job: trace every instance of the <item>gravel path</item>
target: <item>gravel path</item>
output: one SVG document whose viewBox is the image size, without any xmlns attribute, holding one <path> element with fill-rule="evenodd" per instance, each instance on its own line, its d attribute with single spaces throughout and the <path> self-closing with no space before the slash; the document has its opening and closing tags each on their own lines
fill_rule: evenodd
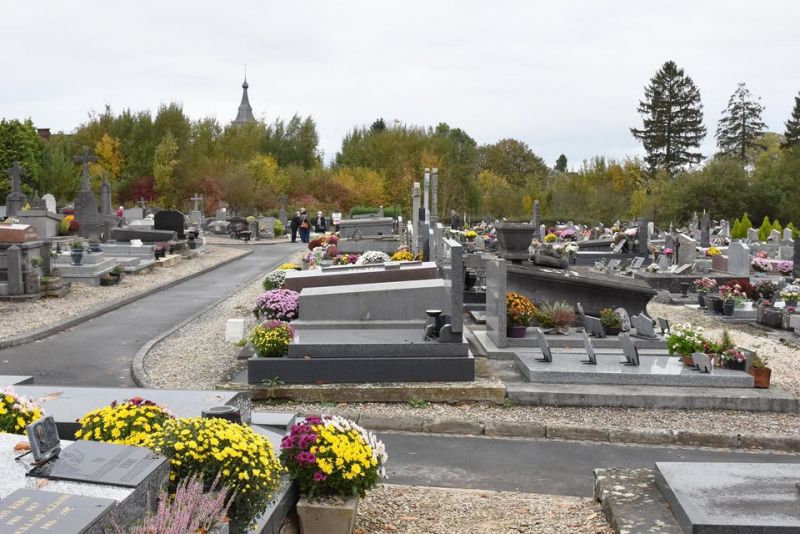
<svg viewBox="0 0 800 534">
<path fill-rule="evenodd" d="M 771 384 L 779 386 L 800 397 L 800 342 L 791 332 L 785 331 L 782 336 L 788 339 L 794 338 L 794 341 L 782 342 L 774 335 L 774 331 L 764 330 L 748 324 L 727 324 L 716 316 L 684 306 L 675 306 L 650 302 L 648 312 L 651 317 L 665 317 L 673 324 L 688 322 L 705 328 L 707 337 L 719 338 L 725 329 L 729 330 L 736 344 L 755 351 L 761 356 L 765 355 L 769 358 L 768 365 L 772 370 Z"/>
<path fill-rule="evenodd" d="M 613 532 L 602 514 L 599 504 L 591 499 L 519 493 L 403 486 L 399 485 L 384 485 L 369 492 L 359 505 L 355 534 L 401 533 L 416 534 L 442 533 L 477 534 L 493 533 L 582 534 L 608 534 Z"/>
<path fill-rule="evenodd" d="M 151 273 L 126 276 L 118 286 L 91 286 L 73 283 L 69 294 L 64 298 L 46 298 L 35 301 L 19 302 L 0 302 L 0 315 L 13 318 L 11 321 L 0 321 L 0 340 L 5 340 L 9 338 L 58 324 L 78 314 L 126 297 L 166 284 L 174 280 L 208 268 L 228 260 L 246 254 L 245 250 L 213 246 L 206 246 L 205 252 L 190 260 L 181 262 L 171 268 L 155 268 Z"/>
<path fill-rule="evenodd" d="M 235 365 L 240 348 L 224 341 L 226 322 L 228 318 L 245 318 L 245 332 L 249 332 L 255 324 L 255 319 L 251 312 L 256 297 L 263 292 L 260 279 L 239 290 L 224 301 L 154 346 L 144 359 L 144 367 L 151 383 L 161 388 L 184 389 L 212 389 Z"/>
</svg>

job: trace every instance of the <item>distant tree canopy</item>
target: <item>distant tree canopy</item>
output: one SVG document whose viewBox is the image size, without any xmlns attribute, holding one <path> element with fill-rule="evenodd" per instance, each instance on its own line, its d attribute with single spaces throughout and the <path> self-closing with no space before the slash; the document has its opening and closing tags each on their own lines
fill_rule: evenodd
<svg viewBox="0 0 800 534">
<path fill-rule="evenodd" d="M 5 203 L 5 197 L 10 193 L 11 187 L 6 170 L 12 167 L 13 161 L 19 161 L 26 173 L 21 180 L 21 191 L 30 197 L 40 187 L 43 165 L 43 148 L 42 143 L 31 121 L 27 120 L 23 122 L 16 120 L 0 120 L 0 202 Z"/>
<path fill-rule="evenodd" d="M 643 122 L 642 129 L 631 128 L 631 132 L 636 139 L 642 141 L 644 148 L 647 153 L 646 160 L 651 170 L 665 169 L 672 177 L 689 165 L 700 163 L 703 155 L 697 150 L 706 134 L 699 90 L 689 76 L 672 61 L 667 61 L 656 73 L 645 88 L 645 99 L 639 102 L 638 111 L 642 116 Z"/>
</svg>

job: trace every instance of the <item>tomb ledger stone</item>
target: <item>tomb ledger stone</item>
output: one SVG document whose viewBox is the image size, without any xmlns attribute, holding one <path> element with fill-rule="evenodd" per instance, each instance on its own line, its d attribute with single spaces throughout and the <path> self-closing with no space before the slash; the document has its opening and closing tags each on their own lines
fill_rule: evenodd
<svg viewBox="0 0 800 534">
<path fill-rule="evenodd" d="M 103 532 L 102 519 L 115 505 L 115 500 L 28 489 L 17 489 L 0 502 L 0 532 L 35 534 L 51 534 L 55 532 L 62 534 L 99 534 Z"/>
</svg>

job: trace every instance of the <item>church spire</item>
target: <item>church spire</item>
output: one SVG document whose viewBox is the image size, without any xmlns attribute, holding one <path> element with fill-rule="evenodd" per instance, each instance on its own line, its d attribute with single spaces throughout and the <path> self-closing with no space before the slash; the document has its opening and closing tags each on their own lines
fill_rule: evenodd
<svg viewBox="0 0 800 534">
<path fill-rule="evenodd" d="M 249 102 L 248 93 L 249 84 L 247 83 L 246 74 L 242 86 L 243 92 L 241 101 L 236 118 L 233 122 L 233 124 L 243 124 L 256 122 Z"/>
</svg>

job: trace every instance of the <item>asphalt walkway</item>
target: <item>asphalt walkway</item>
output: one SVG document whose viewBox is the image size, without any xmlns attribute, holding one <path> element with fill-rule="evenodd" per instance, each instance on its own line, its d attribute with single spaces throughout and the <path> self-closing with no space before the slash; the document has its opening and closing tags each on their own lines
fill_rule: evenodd
<svg viewBox="0 0 800 534">
<path fill-rule="evenodd" d="M 766 453 L 762 452 L 730 452 L 723 450 L 630 445 L 535 439 L 514 439 L 386 432 L 380 434 L 389 455 L 387 466 L 388 483 L 409 485 L 492 490 L 589 497 L 593 495 L 593 469 L 598 468 L 654 468 L 655 461 L 706 462 L 800 463 L 800 455 Z"/>
<path fill-rule="evenodd" d="M 291 253 L 299 249 L 299 245 L 286 244 L 252 247 L 252 253 L 207 273 L 141 299 L 65 331 L 36 342 L 0 350 L 0 375 L 31 375 L 37 385 L 51 385 L 129 387 L 135 386 L 130 373 L 131 361 L 140 348 L 151 339 L 171 328 L 218 300 L 237 291 L 262 273 L 266 273 L 286 259 Z"/>
</svg>

